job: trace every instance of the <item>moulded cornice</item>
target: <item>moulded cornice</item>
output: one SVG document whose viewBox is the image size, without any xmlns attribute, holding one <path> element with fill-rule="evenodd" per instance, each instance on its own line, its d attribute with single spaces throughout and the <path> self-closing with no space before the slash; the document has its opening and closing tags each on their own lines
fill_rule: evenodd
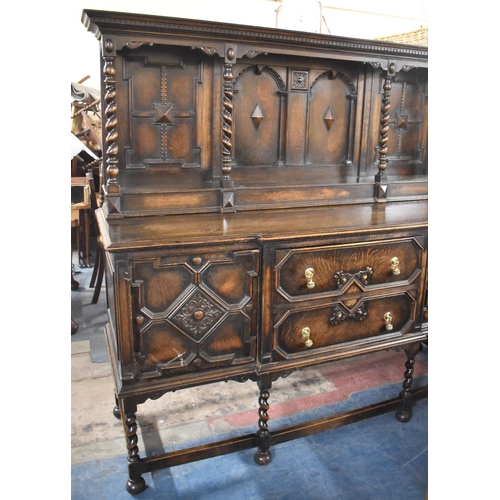
<svg viewBox="0 0 500 500">
<path fill-rule="evenodd" d="M 339 55 L 344 53 L 355 54 L 358 60 L 364 59 L 366 63 L 374 64 L 371 58 L 380 59 L 409 59 L 420 62 L 411 66 L 427 66 L 428 48 L 424 47 L 381 41 L 369 40 L 270 28 L 231 24 L 218 22 L 166 17 L 150 15 L 92 10 L 84 10 L 82 14 L 82 23 L 99 39 L 104 35 L 119 37 L 139 35 L 145 39 L 154 38 L 156 43 L 169 43 L 176 37 L 181 44 L 203 45 L 202 41 L 209 37 L 212 42 L 216 41 L 258 46 L 265 43 L 267 53 L 272 47 L 278 54 L 293 45 L 295 51 L 302 49 L 317 52 L 311 56 L 325 57 L 325 53 L 333 53 Z"/>
</svg>

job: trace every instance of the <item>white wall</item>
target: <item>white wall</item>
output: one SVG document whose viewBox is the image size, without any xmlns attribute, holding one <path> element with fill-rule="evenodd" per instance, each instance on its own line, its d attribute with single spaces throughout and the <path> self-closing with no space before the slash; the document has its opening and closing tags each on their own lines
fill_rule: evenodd
<svg viewBox="0 0 500 500">
<path fill-rule="evenodd" d="M 426 0 L 385 0 L 381 3 L 370 0 L 323 0 L 321 12 L 318 0 L 235 0 L 231 2 L 227 0 L 180 0 L 176 1 L 144 0 L 75 0 L 71 2 L 69 24 L 70 41 L 68 67 L 70 81 L 78 81 L 87 75 L 91 77 L 85 84 L 99 89 L 99 44 L 93 34 L 87 31 L 81 21 L 81 14 L 83 9 L 109 10 L 208 20 L 267 27 L 278 27 L 298 30 L 319 32 L 319 18 L 320 12 L 325 18 L 320 32 L 343 36 L 370 39 L 410 31 L 427 24 Z"/>
</svg>

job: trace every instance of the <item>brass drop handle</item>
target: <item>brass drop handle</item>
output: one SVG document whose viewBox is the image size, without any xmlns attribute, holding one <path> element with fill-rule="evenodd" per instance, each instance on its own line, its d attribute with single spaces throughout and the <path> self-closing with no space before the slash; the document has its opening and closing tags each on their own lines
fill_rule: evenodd
<svg viewBox="0 0 500 500">
<path fill-rule="evenodd" d="M 399 267 L 400 263 L 398 257 L 393 257 L 391 260 L 390 266 L 393 274 L 395 275 L 399 275 L 401 271 L 400 271 Z"/>
<path fill-rule="evenodd" d="M 307 280 L 307 288 L 311 289 L 315 287 L 315 282 L 313 281 L 314 273 L 314 269 L 312 268 L 307 268 L 305 271 L 305 276 Z"/>
<path fill-rule="evenodd" d="M 310 328 L 308 327 L 304 327 L 302 330 L 302 335 L 304 339 L 304 342 L 307 347 L 311 347 L 313 345 L 313 341 L 310 338 L 310 333 L 311 335 Z"/>
<path fill-rule="evenodd" d="M 393 319 L 393 317 L 391 313 L 390 312 L 386 312 L 384 316 L 384 320 L 386 325 L 386 330 L 390 331 L 393 330 L 394 327 L 392 323 Z"/>
</svg>

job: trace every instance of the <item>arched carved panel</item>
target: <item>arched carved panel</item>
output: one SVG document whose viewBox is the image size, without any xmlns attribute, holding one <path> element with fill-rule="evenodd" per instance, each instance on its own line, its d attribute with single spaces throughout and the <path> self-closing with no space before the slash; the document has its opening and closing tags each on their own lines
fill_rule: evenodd
<svg viewBox="0 0 500 500">
<path fill-rule="evenodd" d="M 237 166 L 245 166 L 274 165 L 280 162 L 280 143 L 282 102 L 283 96 L 280 91 L 283 91 L 285 86 L 281 77 L 276 71 L 268 67 L 255 65 L 246 68 L 240 72 L 235 80 L 233 141 L 234 145 L 234 161 Z"/>
<path fill-rule="evenodd" d="M 326 71 L 317 78 L 310 87 L 308 131 L 307 163 L 318 165 L 343 165 L 352 163 L 353 145 L 353 138 L 355 123 L 356 89 L 350 80 L 340 72 Z"/>
</svg>

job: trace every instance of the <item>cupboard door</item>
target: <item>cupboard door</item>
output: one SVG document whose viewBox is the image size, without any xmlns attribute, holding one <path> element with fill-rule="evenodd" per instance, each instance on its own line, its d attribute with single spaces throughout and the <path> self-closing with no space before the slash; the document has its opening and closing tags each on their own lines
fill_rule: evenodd
<svg viewBox="0 0 500 500">
<path fill-rule="evenodd" d="M 254 362 L 256 358 L 256 347 L 258 302 L 259 253 L 257 249 L 213 254 L 195 254 L 131 260 L 131 285 L 132 316 L 135 360 L 140 377 L 155 377 L 202 370 L 231 365 L 240 365 Z"/>
</svg>

